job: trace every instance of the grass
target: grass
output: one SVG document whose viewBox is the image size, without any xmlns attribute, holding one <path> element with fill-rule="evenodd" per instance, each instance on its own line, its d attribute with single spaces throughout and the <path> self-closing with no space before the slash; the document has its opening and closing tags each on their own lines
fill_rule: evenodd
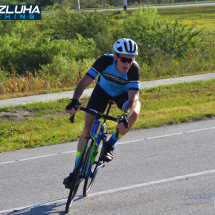
<svg viewBox="0 0 215 215">
<path fill-rule="evenodd" d="M 162 9 L 158 9 L 158 12 L 160 16 L 161 20 L 174 20 L 178 19 L 180 23 L 184 24 L 188 26 L 196 25 L 197 30 L 198 29 L 205 28 L 206 33 L 211 31 L 215 33 L 215 26 L 214 22 L 215 16 L 215 6 L 203 6 L 201 7 L 186 7 Z"/>
<path fill-rule="evenodd" d="M 140 65 L 140 70 L 141 72 L 140 77 L 140 81 L 145 81 L 159 79 L 170 78 L 184 76 L 194 75 L 208 73 L 215 71 L 215 62 L 213 58 L 213 54 L 211 54 L 206 62 L 201 59 L 204 57 L 194 58 L 189 56 L 185 59 L 179 61 L 175 59 L 171 56 L 167 56 L 163 59 L 155 59 L 154 65 L 149 66 L 145 65 Z M 67 79 L 61 81 L 57 78 L 56 80 L 52 78 L 48 78 L 44 79 L 44 77 L 35 77 L 29 72 L 30 75 L 19 77 L 14 76 L 9 78 L 6 83 L 2 85 L 2 93 L 0 93 L 0 100 L 35 95 L 60 92 L 67 91 L 72 91 L 79 82 L 81 78 Z M 96 78 L 88 88 L 93 88 L 97 80 Z M 215 43 L 214 47 L 210 43 L 210 51 L 215 50 Z M 83 72 L 82 77 L 84 76 L 85 72 Z"/>
<path fill-rule="evenodd" d="M 62 99 L 57 101 L 45 102 L 40 102 L 12 107 L 0 108 L 0 116 L 6 115 L 7 117 L 0 117 L 0 152 L 9 151 L 27 148 L 31 148 L 48 145 L 77 140 L 81 134 L 84 124 L 84 115 L 81 111 L 76 115 L 74 124 L 71 124 L 68 119 L 70 117 L 64 113 L 65 106 L 69 103 L 69 99 Z M 186 122 L 193 120 L 197 120 L 209 118 L 215 116 L 215 102 L 214 98 L 215 88 L 215 79 L 207 81 L 200 81 L 189 83 L 183 83 L 140 90 L 141 112 L 139 119 L 135 124 L 133 129 L 150 128 L 168 124 Z M 121 115 L 121 111 L 114 106 L 111 111 L 110 115 L 115 116 Z M 112 133 L 116 124 L 108 121 L 107 126 L 109 132 Z M 88 98 L 83 98 L 81 102 L 83 106 L 86 106 Z M 17 112 L 20 117 L 23 112 L 26 114 L 20 119 L 15 115 Z M 10 118 L 8 116 L 10 112 Z"/>
<path fill-rule="evenodd" d="M 189 26 L 196 25 L 197 28 L 205 28 L 206 30 L 210 30 L 215 31 L 214 18 L 215 20 L 215 5 L 210 5 L 212 6 L 205 6 L 187 7 L 157 8 L 158 13 L 161 17 L 159 18 L 162 20 L 168 20 L 173 21 L 177 19 L 183 24 L 187 24 Z M 108 11 L 107 14 L 111 17 L 119 18 L 121 14 L 121 11 Z M 135 10 L 128 10 L 127 9 L 125 18 L 131 16 L 134 11 Z"/>
<path fill-rule="evenodd" d="M 27 96 L 37 95 L 51 93 L 59 92 L 70 91 L 74 90 L 76 85 L 79 83 L 80 79 L 84 76 L 85 72 L 82 72 L 81 76 L 77 75 L 76 76 L 72 78 L 68 78 L 68 74 L 66 72 L 63 76 L 63 80 L 59 80 L 59 78 L 53 79 L 55 78 L 46 77 L 44 73 L 42 78 L 35 70 L 35 75 L 34 75 L 30 72 L 27 69 L 27 74 L 26 76 L 14 75 L 9 78 L 3 77 L 8 80 L 0 82 L 0 84 L 2 84 L 0 91 L 0 100 L 1 100 L 20 97 Z M 89 88 L 91 88 L 95 86 L 95 82 L 94 80 L 92 84 L 90 84 Z"/>
</svg>

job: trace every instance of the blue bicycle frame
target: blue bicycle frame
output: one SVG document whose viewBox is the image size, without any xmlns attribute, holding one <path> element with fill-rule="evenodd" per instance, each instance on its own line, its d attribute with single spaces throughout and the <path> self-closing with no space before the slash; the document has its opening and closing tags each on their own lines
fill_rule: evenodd
<svg viewBox="0 0 215 215">
<path fill-rule="evenodd" d="M 101 121 L 99 119 L 95 119 L 92 130 L 91 129 L 90 135 L 84 145 L 83 150 L 82 148 L 80 158 L 85 150 L 87 144 L 89 140 L 93 141 L 93 147 L 91 149 L 90 156 L 89 154 L 88 160 L 84 174 L 84 178 L 89 177 L 91 176 L 92 172 L 92 162 L 93 154 L 95 146 L 98 147 L 99 147 L 100 141 L 103 140 L 104 140 L 104 129 L 105 123 L 101 124 Z M 105 165 L 105 162 L 102 163 L 102 164 L 97 167 L 97 170 Z M 78 166 L 79 160 L 75 166 L 75 170 L 73 171 L 76 171 L 76 167 Z M 97 132 L 100 125 L 100 129 L 98 134 L 97 136 Z"/>
<path fill-rule="evenodd" d="M 101 121 L 97 119 L 95 119 L 93 127 L 91 131 L 89 139 L 90 138 L 93 142 L 94 140 L 93 146 L 91 150 L 90 155 L 88 159 L 87 165 L 85 170 L 84 177 L 90 177 L 92 173 L 92 159 L 95 146 L 98 147 L 99 147 L 100 141 L 103 140 L 104 140 L 104 129 L 105 123 L 101 124 Z M 97 165 L 97 170 L 105 165 L 105 162 L 104 162 L 98 166 Z M 97 134 L 97 132 L 100 125 L 100 129 L 98 135 Z M 97 137 L 95 136 L 97 135 Z"/>
<path fill-rule="evenodd" d="M 104 143 L 106 136 L 105 131 L 104 127 L 105 127 L 106 120 L 111 120 L 117 122 L 117 119 L 108 115 L 108 114 L 113 103 L 112 101 L 109 101 L 109 104 L 108 109 L 106 115 L 105 115 L 94 110 L 81 107 L 80 111 L 81 110 L 91 114 L 95 116 L 96 118 L 94 121 L 93 127 L 91 130 L 90 134 L 85 143 L 82 149 L 81 154 L 79 160 L 75 166 L 75 172 L 80 160 L 80 159 L 85 151 L 87 144 L 92 144 L 92 147 L 88 157 L 86 167 L 83 174 L 82 175 L 84 178 L 89 177 L 91 176 L 92 172 L 92 164 L 93 154 L 95 146 L 98 147 L 101 141 L 101 139 Z M 95 166 L 97 170 L 105 165 L 105 162 L 99 162 L 99 164 Z M 100 118 L 104 118 L 104 122 L 102 124 Z M 100 129 L 98 134 L 97 134 L 99 127 L 100 125 Z M 91 140 L 93 142 L 89 143 L 87 143 Z"/>
</svg>

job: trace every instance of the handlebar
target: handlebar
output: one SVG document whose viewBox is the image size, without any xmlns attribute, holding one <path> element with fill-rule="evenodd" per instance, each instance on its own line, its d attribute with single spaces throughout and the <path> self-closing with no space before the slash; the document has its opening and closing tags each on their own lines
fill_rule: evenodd
<svg viewBox="0 0 215 215">
<path fill-rule="evenodd" d="M 91 114 L 97 118 L 98 119 L 102 118 L 113 121 L 117 122 L 117 118 L 112 117 L 96 111 L 95 110 L 82 107 L 79 109 L 82 111 L 84 111 Z M 74 115 L 70 117 L 70 121 L 73 123 L 74 121 Z"/>
<path fill-rule="evenodd" d="M 117 122 L 117 118 L 112 117 L 99 112 L 92 109 L 88 109 L 88 108 L 81 107 L 80 110 L 83 111 L 87 112 L 87 113 L 91 114 L 97 118 L 98 119 L 102 118 L 112 121 Z M 74 117 L 75 115 L 71 116 L 70 115 L 70 119 L 71 123 L 74 123 Z M 119 136 L 119 132 L 118 128 L 115 136 L 117 139 Z M 77 106 L 75 109 L 77 110 Z"/>
</svg>

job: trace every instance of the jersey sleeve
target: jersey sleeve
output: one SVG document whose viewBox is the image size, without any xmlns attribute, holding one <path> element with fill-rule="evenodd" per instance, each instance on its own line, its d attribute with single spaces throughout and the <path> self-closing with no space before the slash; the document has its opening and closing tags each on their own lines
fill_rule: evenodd
<svg viewBox="0 0 215 215">
<path fill-rule="evenodd" d="M 139 91 L 140 87 L 140 69 L 138 64 L 134 63 L 133 64 L 128 72 L 129 85 L 129 90 L 135 90 Z"/>
<path fill-rule="evenodd" d="M 86 75 L 87 75 L 93 79 L 95 79 L 98 75 L 98 74 L 103 72 L 109 65 L 113 64 L 113 57 L 105 55 L 102 56 L 96 60 L 92 67 L 87 71 Z"/>
</svg>

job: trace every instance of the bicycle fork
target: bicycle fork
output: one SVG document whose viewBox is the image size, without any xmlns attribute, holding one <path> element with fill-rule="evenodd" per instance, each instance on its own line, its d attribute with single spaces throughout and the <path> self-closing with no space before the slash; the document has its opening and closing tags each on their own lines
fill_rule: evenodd
<svg viewBox="0 0 215 215">
<path fill-rule="evenodd" d="M 100 129 L 98 134 L 96 138 L 96 132 L 97 134 L 98 127 L 97 128 L 96 130 L 92 129 L 92 131 L 95 131 L 95 135 L 93 139 L 92 134 L 90 137 L 94 142 L 95 140 L 94 148 L 91 150 L 94 152 L 92 162 L 91 162 L 89 167 L 92 166 L 93 163 L 96 164 L 96 170 L 98 170 L 100 168 L 105 166 L 105 162 L 99 162 L 101 161 L 99 157 L 99 160 L 96 162 L 95 163 L 96 156 L 98 152 L 98 148 L 100 144 L 100 143 L 102 139 L 104 143 L 105 142 L 107 137 L 107 132 L 105 132 L 104 125 L 105 127 L 105 123 L 101 124 L 100 121 L 101 120 L 97 120 L 96 122 L 97 126 L 101 125 L 100 126 Z M 91 169 L 90 167 L 88 173 L 88 174 Z"/>
</svg>

